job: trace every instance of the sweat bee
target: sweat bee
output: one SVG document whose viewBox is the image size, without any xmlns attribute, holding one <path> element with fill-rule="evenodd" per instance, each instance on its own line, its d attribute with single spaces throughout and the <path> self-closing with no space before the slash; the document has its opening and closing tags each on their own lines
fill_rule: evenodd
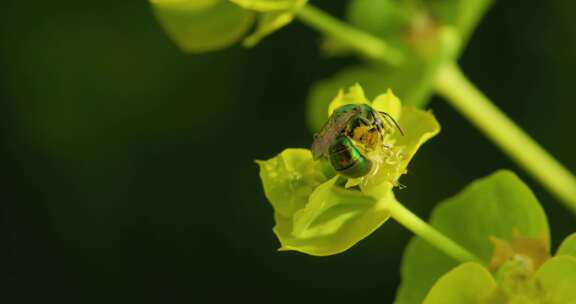
<svg viewBox="0 0 576 304">
<path fill-rule="evenodd" d="M 384 125 L 385 123 L 393 128 L 395 128 L 403 135 L 405 134 L 399 125 L 389 113 L 377 111 L 367 104 L 347 104 L 336 109 L 322 128 L 315 136 L 312 146 L 313 158 L 316 160 L 326 156 L 329 159 L 332 166 L 339 174 L 349 178 L 357 178 L 365 176 L 371 172 L 373 166 L 372 162 L 366 155 L 366 150 L 374 147 L 380 143 L 384 145 L 383 141 L 387 131 Z"/>
</svg>

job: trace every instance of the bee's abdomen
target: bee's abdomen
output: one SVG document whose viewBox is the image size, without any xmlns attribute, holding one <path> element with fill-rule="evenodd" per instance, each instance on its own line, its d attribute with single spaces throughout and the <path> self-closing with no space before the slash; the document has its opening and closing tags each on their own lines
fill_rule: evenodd
<svg viewBox="0 0 576 304">
<path fill-rule="evenodd" d="M 356 178 L 364 176 L 368 174 L 372 167 L 372 163 L 357 149 L 349 138 L 345 136 L 341 136 L 329 147 L 329 157 L 332 165 L 337 172 L 349 178 Z"/>
</svg>

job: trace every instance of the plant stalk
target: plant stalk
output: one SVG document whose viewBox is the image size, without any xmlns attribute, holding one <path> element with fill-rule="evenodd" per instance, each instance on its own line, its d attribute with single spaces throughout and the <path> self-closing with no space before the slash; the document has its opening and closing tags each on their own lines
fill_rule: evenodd
<svg viewBox="0 0 576 304">
<path fill-rule="evenodd" d="M 296 14 L 298 19 L 309 26 L 318 30 L 327 36 L 335 38 L 345 43 L 359 53 L 371 59 L 393 65 L 397 65 L 401 63 L 403 59 L 403 54 L 390 46 L 386 42 L 379 38 L 365 32 L 357 29 L 333 17 L 319 9 L 309 4 L 305 4 Z"/>
<path fill-rule="evenodd" d="M 460 262 L 467 262 L 474 261 L 484 264 L 481 260 L 473 254 L 450 239 L 414 214 L 399 202 L 393 199 L 393 202 L 387 201 L 385 207 L 390 213 L 392 218 L 414 233 L 416 235 L 428 242 L 428 243 L 449 256 Z"/>
<path fill-rule="evenodd" d="M 469 120 L 516 162 L 527 171 L 547 189 L 568 207 L 572 212 L 576 213 L 576 178 L 545 150 L 510 119 L 470 82 L 456 64 L 447 64 L 441 68 L 437 75 L 435 86 L 438 93 L 444 97 L 458 111 Z"/>
</svg>

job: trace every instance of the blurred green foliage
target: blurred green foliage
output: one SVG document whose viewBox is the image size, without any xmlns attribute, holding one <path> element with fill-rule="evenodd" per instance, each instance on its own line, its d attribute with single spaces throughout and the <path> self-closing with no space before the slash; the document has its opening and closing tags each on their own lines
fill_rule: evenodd
<svg viewBox="0 0 576 304">
<path fill-rule="evenodd" d="M 27 2 L 6 0 L 0 11 L 0 67 L 1 159 L 3 180 L 2 239 L 6 296 L 13 294 L 23 302 L 32 298 L 89 303 L 118 301 L 135 302 L 195 301 L 203 295 L 216 299 L 271 300 L 270 294 L 282 295 L 284 301 L 393 301 L 399 281 L 399 262 L 410 233 L 392 222 L 344 254 L 320 259 L 295 253 L 276 253 L 277 242 L 269 228 L 273 225 L 272 210 L 265 200 L 253 160 L 273 155 L 286 146 L 308 147 L 312 140 L 304 118 L 306 93 L 313 82 L 331 76 L 343 66 L 360 63 L 354 58 L 325 59 L 317 50 L 317 34 L 295 22 L 248 51 L 237 46 L 222 52 L 188 57 L 172 44 L 158 24 L 147 2 L 102 1 L 91 3 L 64 0 L 56 2 Z M 573 129 L 576 93 L 572 90 L 576 29 L 572 17 L 576 4 L 570 0 L 530 1 L 498 1 L 481 23 L 462 56 L 463 68 L 499 105 L 572 170 L 576 171 L 576 145 L 564 135 Z M 447 105 L 433 100 L 429 105 L 445 129 L 438 139 L 425 146 L 403 182 L 408 188 L 397 194 L 417 214 L 428 214 L 434 203 L 452 195 L 473 179 L 499 168 L 518 169 Z M 537 185 L 528 181 L 550 217 L 553 249 L 575 226 L 573 217 Z M 345 15 L 345 1 L 317 1 L 317 5 L 340 17 Z"/>
<path fill-rule="evenodd" d="M 576 233 L 573 233 L 564 240 L 559 247 L 556 253 L 556 255 L 571 255 L 575 257 L 576 257 Z"/>
<path fill-rule="evenodd" d="M 268 0 L 148 0 L 159 22 L 167 32 L 170 37 L 183 51 L 191 53 L 201 53 L 219 50 L 230 46 L 244 39 L 244 45 L 250 47 L 256 45 L 261 39 L 288 24 L 293 20 L 295 11 L 306 4 L 307 0 L 286 0 L 280 1 Z M 245 36 L 257 19 L 257 24 L 253 34 Z"/>
<path fill-rule="evenodd" d="M 159 22 L 164 28 L 173 41 L 182 48 L 183 51 L 194 53 L 199 53 L 221 49 L 229 46 L 240 40 L 253 24 L 256 16 L 254 12 L 248 11 L 241 8 L 227 0 L 203 0 L 197 1 L 151 0 L 150 3 Z"/>
<path fill-rule="evenodd" d="M 576 279 L 576 257 L 565 255 L 550 258 L 537 270 L 533 276 L 523 277 L 518 273 L 514 273 L 504 281 L 497 285 L 495 280 L 488 270 L 475 263 L 467 263 L 455 268 L 442 277 L 433 287 L 422 303 L 429 304 L 439 303 L 446 304 L 469 303 L 488 303 L 495 304 L 518 303 L 573 303 L 576 298 L 576 291 L 573 287 L 573 283 Z"/>
<path fill-rule="evenodd" d="M 491 303 L 486 300 L 491 294 L 496 286 L 493 277 L 487 270 L 477 263 L 466 263 L 454 268 L 440 279 L 432 288 L 426 298 L 420 303 L 429 304 L 434 304 L 479 303 Z M 397 303 L 403 303 L 401 300 Z"/>
<path fill-rule="evenodd" d="M 480 257 L 487 265 L 490 261 L 495 247 L 490 241 L 491 236 L 511 242 L 512 232 L 516 229 L 524 236 L 536 237 L 544 236 L 546 250 L 550 249 L 550 235 L 546 215 L 536 198 L 527 186 L 511 172 L 505 171 L 499 171 L 469 185 L 460 193 L 438 204 L 431 216 L 430 222 L 435 228 Z M 396 300 L 399 303 L 420 303 L 435 282 L 458 263 L 423 240 L 415 237 L 409 244 L 405 251 L 402 263 L 402 280 Z"/>
</svg>

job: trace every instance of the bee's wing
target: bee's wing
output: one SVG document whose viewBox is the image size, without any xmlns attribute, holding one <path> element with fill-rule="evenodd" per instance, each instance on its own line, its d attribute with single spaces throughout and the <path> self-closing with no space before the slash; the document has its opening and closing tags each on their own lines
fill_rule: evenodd
<svg viewBox="0 0 576 304">
<path fill-rule="evenodd" d="M 328 154 L 328 150 L 330 146 L 333 142 L 342 132 L 345 128 L 349 122 L 357 113 L 357 111 L 350 111 L 345 113 L 337 115 L 331 115 L 328 120 L 322 128 L 319 133 L 316 134 L 311 148 L 313 155 L 314 160 L 321 158 L 323 156 Z"/>
<path fill-rule="evenodd" d="M 324 126 L 319 133 L 315 134 L 314 140 L 312 144 L 311 151 L 312 149 L 313 159 L 315 160 L 320 158 L 328 153 L 328 149 L 331 143 L 335 140 L 339 133 L 334 129 L 332 120 L 329 120 Z"/>
</svg>

